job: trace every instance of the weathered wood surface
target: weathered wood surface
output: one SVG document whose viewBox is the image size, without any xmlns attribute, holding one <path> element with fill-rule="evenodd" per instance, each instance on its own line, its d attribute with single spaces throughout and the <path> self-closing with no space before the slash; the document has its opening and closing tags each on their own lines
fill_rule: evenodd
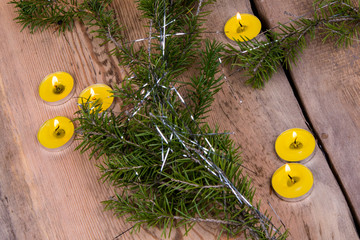
<svg viewBox="0 0 360 240">
<path fill-rule="evenodd" d="M 2 0 L 0 6 L 0 101 L 0 206 L 0 239 L 112 239 L 132 225 L 113 216 L 111 212 L 104 212 L 100 202 L 113 195 L 113 191 L 107 185 L 97 181 L 99 174 L 93 161 L 88 161 L 88 157 L 72 150 L 78 143 L 73 143 L 71 147 L 59 153 L 50 153 L 39 147 L 35 136 L 39 127 L 46 119 L 59 115 L 63 115 L 72 118 L 76 108 L 76 98 L 60 106 L 47 106 L 39 98 L 37 92 L 38 85 L 44 76 L 51 72 L 61 70 L 69 72 L 76 80 L 76 96 L 84 87 L 96 82 L 118 83 L 126 73 L 125 69 L 117 68 L 117 60 L 107 54 L 107 46 L 99 47 L 86 28 L 77 24 L 73 32 L 60 36 L 49 31 L 32 35 L 26 31 L 19 33 L 20 27 L 11 20 L 16 16 L 12 7 Z M 234 140 L 243 146 L 243 156 L 246 167 L 251 171 L 246 171 L 254 180 L 257 191 L 256 199 L 262 199 L 262 209 L 268 209 L 276 224 L 281 225 L 267 203 L 269 201 L 291 233 L 290 239 L 356 239 L 357 237 L 348 206 L 335 178 L 322 154 L 318 151 L 312 161 L 307 164 L 315 176 L 315 188 L 310 197 L 298 203 L 289 203 L 279 200 L 271 190 L 270 179 L 273 172 L 282 164 L 274 152 L 274 142 L 278 134 L 287 128 L 296 127 L 306 127 L 301 111 L 284 73 L 280 71 L 269 83 L 264 90 L 254 90 L 244 85 L 244 80 L 238 73 L 229 77 L 229 70 L 224 67 L 223 72 L 227 77 L 222 91 L 218 94 L 210 120 L 214 124 L 219 122 L 221 129 L 235 132 Z M 208 7 L 214 11 L 208 18 L 207 27 L 213 31 L 221 31 L 227 19 L 234 15 L 237 9 L 241 12 L 251 12 L 249 2 L 243 1 L 218 0 L 215 6 Z M 120 1 L 115 0 L 113 5 L 121 22 L 125 23 L 128 28 L 127 37 L 131 39 L 142 38 L 146 33 L 138 13 L 132 0 Z M 200 224 L 193 229 L 187 239 L 216 239 L 219 229 L 214 225 Z M 133 235 L 127 233 L 117 239 L 161 239 L 161 231 L 154 229 L 143 229 L 140 233 Z M 184 231 L 179 230 L 172 233 L 171 239 L 180 239 Z M 207 35 L 222 41 L 229 42 L 222 34 Z M 345 148 L 347 142 L 342 140 L 335 143 Z M 359 195 L 359 188 L 353 191 Z M 337 130 L 347 131 L 346 127 Z M 329 132 L 323 131 L 331 137 Z"/>
<path fill-rule="evenodd" d="M 218 122 L 222 128 L 235 132 L 234 138 L 243 148 L 243 155 L 246 166 L 256 173 L 247 172 L 254 180 L 257 187 L 257 197 L 262 199 L 262 206 L 273 214 L 267 203 L 268 200 L 286 226 L 290 229 L 290 239 L 358 239 L 347 204 L 322 152 L 318 150 L 315 156 L 306 166 L 313 172 L 315 179 L 315 188 L 309 198 L 297 203 L 289 203 L 279 200 L 271 190 L 270 185 L 271 176 L 275 170 L 283 164 L 277 157 L 274 151 L 274 143 L 278 134 L 289 128 L 296 127 L 307 128 L 306 122 L 288 81 L 283 71 L 279 71 L 269 82 L 263 90 L 257 90 L 244 86 L 245 79 L 239 74 L 230 75 L 235 71 L 227 71 L 224 67 L 224 72 L 227 77 L 227 82 L 219 94 L 213 108 L 214 114 L 213 122 Z M 243 6 L 239 2 L 235 8 L 224 1 L 217 1 L 214 11 L 209 17 L 208 28 L 214 31 L 220 31 L 226 20 L 235 14 L 237 10 L 245 13 L 251 11 L 249 5 Z M 217 39 L 229 42 L 223 35 L 216 35 Z M 272 214 L 275 222 L 278 216 Z M 220 25 L 218 19 L 223 19 Z M 275 8 L 269 11 L 276 11 Z M 278 5 L 282 5 L 279 0 Z"/>
<path fill-rule="evenodd" d="M 310 41 L 305 51 L 301 54 L 297 65 L 293 67 L 290 72 L 300 96 L 302 102 L 315 131 L 320 138 L 320 140 L 329 158 L 330 164 L 339 178 L 340 182 L 346 194 L 358 225 L 360 225 L 360 160 L 360 58 L 359 54 L 360 50 L 359 40 L 354 40 L 353 47 L 343 48 L 338 48 L 334 47 L 334 41 L 328 41 L 325 45 L 321 41 L 319 36 L 315 41 Z M 266 20 L 268 26 L 273 27 L 277 25 L 277 22 L 284 22 L 289 20 L 290 16 L 301 16 L 305 14 L 310 18 L 313 7 L 311 0 L 296 2 L 289 0 L 284 1 L 282 0 L 264 1 L 256 0 L 257 5 L 262 17 Z"/>
</svg>

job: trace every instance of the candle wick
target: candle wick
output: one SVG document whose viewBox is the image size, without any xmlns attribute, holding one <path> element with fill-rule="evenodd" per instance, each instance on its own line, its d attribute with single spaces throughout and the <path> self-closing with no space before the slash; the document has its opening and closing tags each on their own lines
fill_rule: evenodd
<svg viewBox="0 0 360 240">
<path fill-rule="evenodd" d="M 295 184 L 295 179 L 292 179 L 294 178 L 289 175 L 291 174 L 288 174 L 288 176 L 293 184 L 294 182 Z"/>
<path fill-rule="evenodd" d="M 65 86 L 61 84 L 54 84 L 53 87 L 54 87 L 53 91 L 55 94 L 59 94 L 63 93 L 64 89 L 65 91 Z"/>
<path fill-rule="evenodd" d="M 242 29 L 243 26 L 239 20 L 239 24 Z"/>
<path fill-rule="evenodd" d="M 60 125 L 58 124 L 55 129 L 53 133 L 53 135 L 57 138 L 62 138 L 65 134 L 65 130 L 60 128 Z"/>
<path fill-rule="evenodd" d="M 297 137 L 295 137 L 294 140 L 290 145 L 290 149 L 300 149 L 304 146 L 303 145 L 301 142 L 297 141 Z"/>
</svg>

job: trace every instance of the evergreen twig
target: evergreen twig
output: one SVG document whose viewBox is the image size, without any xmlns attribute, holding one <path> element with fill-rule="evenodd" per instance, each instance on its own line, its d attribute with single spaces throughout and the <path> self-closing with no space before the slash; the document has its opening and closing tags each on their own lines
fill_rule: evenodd
<svg viewBox="0 0 360 240">
<path fill-rule="evenodd" d="M 134 48 L 135 42 L 126 43 L 121 33 L 122 29 L 114 18 L 110 0 L 89 0 L 79 3 L 75 0 L 21 0 L 13 2 L 19 15 L 16 20 L 32 32 L 59 25 L 57 19 L 61 19 L 59 31 L 71 30 L 75 21 L 79 20 L 91 27 L 93 33 L 105 43 L 112 42 L 114 46 L 110 53 L 120 58 L 121 63 L 129 68 L 130 74 L 122 83 L 121 87 L 115 85 L 114 96 L 121 98 L 123 110 L 119 113 L 110 112 L 101 112 L 101 106 L 91 109 L 88 102 L 83 102 L 77 116 L 81 143 L 77 147 L 81 152 L 90 151 L 90 157 L 102 158 L 98 165 L 102 174 L 101 178 L 116 187 L 116 195 L 105 202 L 106 208 L 134 223 L 132 231 L 138 231 L 142 225 L 163 227 L 163 236 L 170 236 L 173 227 L 185 227 L 186 234 L 198 222 L 209 222 L 219 224 L 228 235 L 236 235 L 243 232 L 254 239 L 286 239 L 287 231 L 283 233 L 273 225 L 267 215 L 260 212 L 258 206 L 252 205 L 252 200 L 255 192 L 248 177 L 242 174 L 240 151 L 227 134 L 219 133 L 217 128 L 213 129 L 204 121 L 216 94 L 220 90 L 222 77 L 218 75 L 219 60 L 224 45 L 206 40 L 202 49 L 200 35 L 206 12 L 201 12 L 201 8 L 213 1 L 179 0 L 137 0 L 138 8 L 149 21 L 148 48 Z M 187 81 L 180 81 L 179 76 L 193 64 L 198 65 L 198 74 Z M 179 32 L 188 34 L 176 36 Z"/>
<path fill-rule="evenodd" d="M 335 46 L 339 47 L 343 46 L 346 47 L 351 45 L 354 40 L 359 41 L 358 37 L 358 33 L 360 29 L 360 22 L 359 3 L 356 7 L 351 0 L 315 0 L 312 13 L 313 17 L 308 17 L 302 16 L 291 21 L 286 24 L 279 23 L 279 25 L 261 34 L 267 39 L 260 41 L 256 39 L 243 42 L 237 41 L 237 45 L 238 49 L 229 44 L 227 46 L 225 60 L 233 65 L 245 70 L 248 77 L 247 83 L 256 88 L 262 87 L 271 77 L 281 65 L 288 69 L 290 68 L 292 63 L 296 63 L 299 54 L 306 46 L 307 41 L 305 37 L 309 34 L 311 39 L 314 39 L 316 34 L 322 37 L 322 41 L 325 42 L 329 39 L 335 40 Z"/>
</svg>

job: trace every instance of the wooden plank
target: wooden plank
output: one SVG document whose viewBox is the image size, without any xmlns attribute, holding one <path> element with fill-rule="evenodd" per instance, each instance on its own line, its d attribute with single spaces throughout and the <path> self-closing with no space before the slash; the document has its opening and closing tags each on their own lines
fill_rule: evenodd
<svg viewBox="0 0 360 240">
<path fill-rule="evenodd" d="M 3 83 L 0 74 L 0 110 L 1 114 L 0 123 L 0 136 L 1 140 L 0 149 L 0 227 L 0 235 L 2 239 L 15 239 L 16 233 L 20 228 L 22 233 L 16 236 L 23 239 L 25 235 L 40 239 L 41 233 L 40 228 L 36 221 L 36 215 L 33 210 L 29 187 L 26 183 L 23 175 L 27 175 L 27 171 L 22 161 L 25 159 L 24 155 L 19 146 L 19 139 L 11 132 L 14 127 L 10 119 L 11 110 L 6 102 Z M 28 212 L 24 215 L 20 214 L 13 214 L 14 210 L 14 205 L 22 209 L 23 212 Z"/>
<path fill-rule="evenodd" d="M 274 221 L 280 225 L 277 217 L 267 204 L 268 200 L 290 232 L 290 239 L 358 239 L 348 206 L 322 152 L 318 150 L 313 159 L 305 165 L 313 172 L 315 179 L 315 186 L 311 195 L 305 200 L 294 203 L 285 202 L 276 197 L 270 186 L 270 180 L 274 171 L 283 164 L 276 155 L 274 149 L 274 143 L 278 134 L 289 128 L 298 127 L 307 129 L 306 122 L 284 72 L 280 70 L 262 90 L 256 90 L 244 85 L 245 79 L 241 74 L 233 74 L 234 70 L 224 67 L 223 72 L 227 78 L 222 90 L 218 93 L 213 109 L 212 122 L 220 124 L 221 129 L 236 133 L 233 137 L 243 148 L 244 165 L 251 170 L 246 172 L 252 178 L 257 189 L 256 199 L 262 199 L 262 210 L 266 209 L 273 217 Z M 222 31 L 226 21 L 238 11 L 244 13 L 251 13 L 250 3 L 218 0 L 215 6 L 211 7 L 213 11 L 208 18 L 207 29 L 214 31 Z M 223 35 L 217 34 L 208 35 L 226 43 L 230 42 Z M 281 5 L 279 0 L 277 5 Z M 302 5 L 301 1 L 297 4 Z"/>
<path fill-rule="evenodd" d="M 11 150 L 14 154 L 6 158 L 1 158 L 2 170 L 10 173 L 1 176 L 2 195 L 7 201 L 6 209 L 9 216 L 6 221 L 11 228 L 12 235 L 9 239 L 110 239 L 120 232 L 119 226 L 125 224 L 113 217 L 110 212 L 104 212 L 99 202 L 107 198 L 113 192 L 109 188 L 96 181 L 99 176 L 95 167 L 87 159 L 86 155 L 80 156 L 78 152 L 73 152 L 74 144 L 64 151 L 57 153 L 51 153 L 41 149 L 36 140 L 36 133 L 42 122 L 51 117 L 62 115 L 72 118 L 76 107 L 74 98 L 64 105 L 51 107 L 43 103 L 39 98 L 37 92 L 38 85 L 44 76 L 51 72 L 62 70 L 69 72 L 74 76 L 77 82 L 77 95 L 83 86 L 94 82 L 99 79 L 92 78 L 91 55 L 87 50 L 85 41 L 77 46 L 70 47 L 65 37 L 59 37 L 51 31 L 31 35 L 25 31 L 20 33 L 20 26 L 11 21 L 15 16 L 12 6 L 7 4 L 3 1 L 1 5 L 1 19 L 3 23 L 1 27 L 0 42 L 1 55 L 0 62 L 2 107 L 8 115 L 7 119 L 1 118 L 8 126 L 1 135 L 7 135 L 9 140 L 1 143 L 2 147 Z M 71 42 L 82 29 L 78 27 L 75 32 L 67 35 Z M 105 75 L 106 71 L 102 69 L 101 74 Z"/>
<path fill-rule="evenodd" d="M 107 55 L 108 46 L 99 47 L 97 41 L 89 34 L 90 30 L 77 23 L 73 32 L 60 36 L 50 30 L 30 35 L 26 29 L 20 34 L 21 27 L 13 21 L 16 16 L 12 5 L 6 4 L 7 0 L 2 0 L 0 7 L 0 53 L 0 108 L 1 112 L 0 125 L 0 239 L 111 239 L 132 226 L 123 219 L 118 219 L 109 211 L 104 212 L 101 202 L 114 195 L 113 191 L 108 185 L 98 181 L 100 175 L 94 161 L 88 161 L 88 154 L 82 155 L 73 151 L 78 142 L 74 142 L 68 149 L 57 153 L 44 151 L 37 142 L 36 134 L 40 126 L 45 120 L 60 115 L 73 118 L 73 113 L 77 110 L 76 97 L 84 87 L 100 81 L 109 84 L 118 83 L 126 73 L 126 69 L 118 68 L 116 59 Z M 38 85 L 46 74 L 60 70 L 68 72 L 75 78 L 77 88 L 73 99 L 61 106 L 50 106 L 43 103 L 37 93 Z M 118 14 L 122 14 L 122 19 L 131 19 L 139 15 L 132 0 L 115 2 Z M 204 226 L 198 225 L 188 237 L 195 239 L 215 238 L 220 230 L 214 226 Z M 129 233 L 117 239 L 161 239 L 161 229 L 144 229 L 138 234 L 130 235 Z M 143 23 L 136 17 L 137 21 L 127 21 L 128 36 L 132 38 L 138 37 L 144 30 Z M 180 239 L 184 233 L 183 229 L 172 232 L 172 239 Z"/>
<path fill-rule="evenodd" d="M 317 40 L 311 41 L 303 53 L 299 55 L 299 60 L 296 66 L 290 71 L 293 78 L 300 97 L 309 116 L 310 120 L 326 151 L 329 157 L 330 163 L 339 179 L 349 200 L 357 225 L 360 226 L 360 175 L 358 174 L 360 170 L 360 90 L 360 72 L 359 68 L 360 60 L 359 54 L 360 48 L 359 41 L 355 41 L 353 46 L 348 48 L 336 48 L 333 41 L 322 44 L 319 37 Z M 284 1 L 277 0 L 263 2 L 265 1 L 256 1 L 262 16 L 267 19 L 269 26 L 273 27 L 279 22 L 283 22 L 288 21 L 289 15 L 298 16 L 311 12 L 312 8 L 312 0 L 307 0 L 300 3 L 288 0 Z"/>
<path fill-rule="evenodd" d="M 96 82 L 118 83 L 126 73 L 126 69 L 118 68 L 116 59 L 108 56 L 106 46 L 99 47 L 98 42 L 89 35 L 89 30 L 77 24 L 74 31 L 59 37 L 50 30 L 32 35 L 26 31 L 19 33 L 20 27 L 11 20 L 16 16 L 11 5 L 2 0 L 0 7 L 0 93 L 0 111 L 5 114 L 0 115 L 0 151 L 0 235 L 10 239 L 112 239 L 131 225 L 113 216 L 111 212 L 104 212 L 100 202 L 113 194 L 112 189 L 96 180 L 100 176 L 93 162 L 87 160 L 88 156 L 72 151 L 77 143 L 73 143 L 71 147 L 59 153 L 51 153 L 44 150 L 37 144 L 35 135 L 42 122 L 51 117 L 62 115 L 72 118 L 76 107 L 76 98 L 63 105 L 52 107 L 44 104 L 37 95 L 38 85 L 43 77 L 51 72 L 62 70 L 71 73 L 77 81 L 75 97 L 86 86 Z M 273 150 L 274 141 L 278 133 L 290 127 L 306 127 L 299 108 L 283 73 L 279 73 L 265 90 L 255 90 L 245 87 L 237 74 L 227 78 L 224 88 L 217 96 L 210 121 L 220 123 L 221 128 L 236 132 L 234 140 L 243 146 L 245 165 L 257 174 L 248 171 L 258 189 L 256 199 L 263 199 L 263 206 L 276 218 L 265 202 L 269 201 L 290 231 L 294 239 L 315 238 L 354 239 L 354 230 L 346 203 L 322 155 L 319 151 L 309 165 L 315 176 L 317 182 L 313 194 L 307 199 L 298 203 L 287 203 L 279 200 L 270 190 L 270 176 L 282 163 L 277 159 Z M 145 33 L 132 0 L 114 2 L 119 19 L 127 22 L 129 39 L 144 37 Z M 233 13 L 233 8 L 250 12 L 249 2 L 239 2 L 220 0 L 211 9 L 215 11 L 209 16 L 209 29 L 220 32 L 224 23 Z M 219 233 L 217 226 L 198 224 L 185 239 L 215 239 Z M 144 229 L 137 235 L 126 234 L 118 239 L 160 239 L 161 231 L 156 229 Z M 181 239 L 184 231 L 179 230 L 172 232 L 171 239 Z M 216 34 L 216 38 L 224 40 L 222 35 Z M 326 194 L 330 199 L 321 199 Z M 223 73 L 230 74 L 225 68 Z M 342 225 L 337 225 L 340 218 Z"/>
</svg>

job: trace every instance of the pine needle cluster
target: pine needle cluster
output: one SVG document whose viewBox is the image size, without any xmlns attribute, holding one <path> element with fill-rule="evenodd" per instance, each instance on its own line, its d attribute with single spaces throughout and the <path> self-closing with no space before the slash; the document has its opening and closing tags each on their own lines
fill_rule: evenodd
<svg viewBox="0 0 360 240">
<path fill-rule="evenodd" d="M 114 18 L 110 0 L 86 0 L 80 4 L 75 1 L 20 0 L 11 2 L 16 6 L 19 16 L 15 19 L 31 31 L 42 30 L 55 25 L 62 32 L 73 27 L 74 21 L 79 20 L 91 27 L 97 37 L 103 39 L 104 43 L 111 42 L 114 47 L 110 52 L 119 58 L 121 63 L 127 66 L 130 73 L 120 86 L 115 86 L 112 94 L 122 100 L 122 112 L 107 111 L 102 113 L 100 106 L 90 109 L 88 102 L 83 102 L 76 118 L 79 124 L 78 132 L 81 142 L 77 148 L 82 152 L 90 151 L 90 156 L 100 160 L 98 166 L 102 174 L 102 180 L 114 186 L 116 190 L 115 195 L 105 202 L 106 208 L 113 210 L 116 215 L 123 216 L 134 225 L 134 231 L 139 230 L 141 226 L 155 226 L 163 228 L 163 236 L 170 236 L 173 227 L 184 227 L 187 234 L 197 222 L 216 224 L 221 225 L 222 232 L 232 236 L 242 233 L 253 239 L 286 239 L 287 231 L 283 233 L 272 224 L 270 219 L 259 211 L 259 205 L 253 205 L 252 200 L 255 192 L 249 179 L 242 172 L 240 150 L 230 138 L 228 133 L 223 133 L 207 124 L 206 119 L 215 95 L 221 88 L 222 77 L 219 73 L 219 59 L 224 49 L 223 45 L 214 41 L 201 41 L 200 35 L 206 14 L 200 8 L 213 1 L 179 0 L 137 0 L 138 7 L 149 23 L 148 45 L 140 48 L 135 47 L 135 42 L 125 41 L 121 33 L 122 28 Z M 191 66 L 196 66 L 197 74 L 184 82 L 180 76 Z"/>
<path fill-rule="evenodd" d="M 313 5 L 313 17 L 302 16 L 292 20 L 286 24 L 279 23 L 277 27 L 262 33 L 266 40 L 259 40 L 255 39 L 251 41 L 237 42 L 237 47 L 228 44 L 226 50 L 226 61 L 241 69 L 245 69 L 248 77 L 247 83 L 256 88 L 261 88 L 267 82 L 280 66 L 284 66 L 287 70 L 290 68 L 292 63 L 296 63 L 299 55 L 306 47 L 308 38 L 312 40 L 318 35 L 324 43 L 329 40 L 333 41 L 335 46 L 340 47 L 346 47 L 352 44 L 354 40 L 358 40 L 358 35 L 360 28 L 360 11 L 359 7 L 360 1 L 355 5 L 351 0 L 316 0 Z"/>
</svg>

